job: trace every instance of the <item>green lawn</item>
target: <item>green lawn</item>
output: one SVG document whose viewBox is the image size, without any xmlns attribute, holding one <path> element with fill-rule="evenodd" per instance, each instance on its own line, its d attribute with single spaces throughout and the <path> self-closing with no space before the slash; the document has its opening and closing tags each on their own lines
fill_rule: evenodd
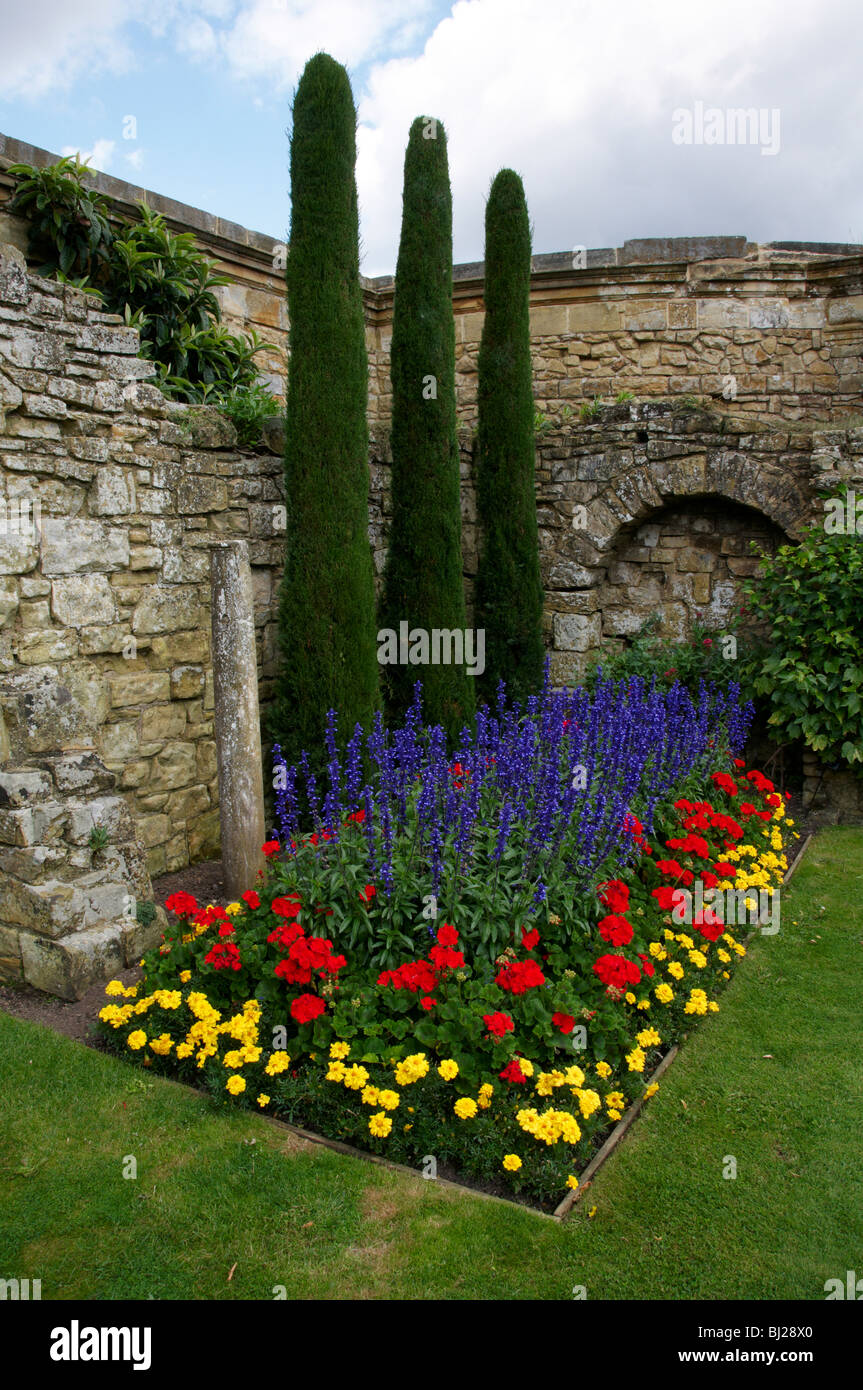
<svg viewBox="0 0 863 1390">
<path fill-rule="evenodd" d="M 270 1299 L 277 1284 L 293 1298 L 566 1299 L 582 1284 L 589 1298 L 824 1298 L 823 1282 L 858 1267 L 863 1249 L 863 1175 L 858 1157 L 863 1068 L 860 1033 L 863 938 L 863 831 L 843 829 L 821 833 L 782 899 L 782 931 L 756 940 L 720 1007 L 684 1045 L 655 1099 L 563 1225 L 300 1142 L 255 1115 L 212 1107 L 207 1100 L 41 1028 L 0 1014 L 0 1277 L 42 1278 L 42 1298 Z M 124 1155 L 137 1157 L 138 1179 L 122 1179 Z M 737 1179 L 722 1178 L 727 1155 L 737 1159 Z"/>
</svg>

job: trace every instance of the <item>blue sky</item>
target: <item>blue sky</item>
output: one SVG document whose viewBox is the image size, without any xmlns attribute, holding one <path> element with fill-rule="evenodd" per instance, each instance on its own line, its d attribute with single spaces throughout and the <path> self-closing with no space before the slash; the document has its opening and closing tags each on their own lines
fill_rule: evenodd
<svg viewBox="0 0 863 1390">
<path fill-rule="evenodd" d="M 505 164 L 518 169 L 525 181 L 537 252 L 618 244 L 632 236 L 744 233 L 752 239 L 863 240 L 863 186 L 859 156 L 863 90 L 858 76 L 862 19 L 858 0 L 727 0 L 720 11 L 685 0 L 621 1 L 609 8 L 606 0 L 407 0 L 61 0 L 2 1 L 4 43 L 0 58 L 0 131 L 55 151 L 82 150 L 104 171 L 281 238 L 289 226 L 287 143 L 291 93 L 306 58 L 322 47 L 349 67 L 360 115 L 358 170 L 365 274 L 383 274 L 394 268 L 399 228 L 403 150 L 410 122 L 418 114 L 438 115 L 449 128 L 456 261 L 482 258 L 484 200 L 492 175 Z M 734 110 L 756 111 L 758 120 L 737 125 Z"/>
</svg>

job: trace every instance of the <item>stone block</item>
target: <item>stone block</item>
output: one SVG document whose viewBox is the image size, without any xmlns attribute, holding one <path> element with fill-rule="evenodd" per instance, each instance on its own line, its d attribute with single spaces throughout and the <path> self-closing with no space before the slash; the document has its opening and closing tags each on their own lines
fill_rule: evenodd
<svg viewBox="0 0 863 1390">
<path fill-rule="evenodd" d="M 186 628 L 198 626 L 205 618 L 194 585 L 155 585 L 147 591 L 135 608 L 132 620 L 133 632 L 145 634 L 175 632 Z"/>
<path fill-rule="evenodd" d="M 127 674 L 110 675 L 109 680 L 111 705 L 115 708 L 121 708 L 133 705 L 148 704 L 157 701 L 164 701 L 170 698 L 170 677 L 168 672 L 134 671 Z"/>
<path fill-rule="evenodd" d="M 55 939 L 79 930 L 83 926 L 86 906 L 84 898 L 74 884 L 53 880 L 38 884 L 29 884 L 9 876 L 4 884 L 2 904 L 2 923 L 17 926 L 29 932 Z"/>
<path fill-rule="evenodd" d="M 127 531 L 110 527 L 100 521 L 50 518 L 43 520 L 41 543 L 43 575 L 55 576 L 89 572 L 108 573 L 125 569 L 129 562 L 129 543 Z"/>
<path fill-rule="evenodd" d="M 68 1000 L 79 1000 L 92 986 L 119 973 L 127 965 L 122 921 L 89 928 L 59 940 L 47 940 L 24 931 L 19 934 L 24 979 L 34 987 Z"/>
<path fill-rule="evenodd" d="M 203 694 L 205 680 L 203 668 L 195 665 L 181 665 L 173 668 L 170 674 L 170 693 L 172 699 L 190 699 Z"/>
<path fill-rule="evenodd" d="M 205 780 L 198 773 L 196 745 L 192 743 L 180 742 L 171 744 L 154 757 L 150 785 L 154 792 L 172 790 Z"/>
<path fill-rule="evenodd" d="M 116 620 L 116 604 L 107 577 L 101 573 L 89 573 L 55 579 L 52 583 L 51 607 L 55 619 L 66 627 L 80 628 L 89 624 L 110 624 Z"/>
<path fill-rule="evenodd" d="M 0 772 L 0 809 L 12 809 L 26 807 L 35 802 L 48 800 L 53 790 L 51 777 L 45 771 L 28 769 L 20 770 L 7 769 Z"/>
<path fill-rule="evenodd" d="M 134 513 L 136 509 L 135 484 L 131 474 L 118 467 L 106 466 L 97 470 L 89 496 L 89 505 L 91 513 L 95 516 L 105 516 L 128 515 Z"/>
</svg>

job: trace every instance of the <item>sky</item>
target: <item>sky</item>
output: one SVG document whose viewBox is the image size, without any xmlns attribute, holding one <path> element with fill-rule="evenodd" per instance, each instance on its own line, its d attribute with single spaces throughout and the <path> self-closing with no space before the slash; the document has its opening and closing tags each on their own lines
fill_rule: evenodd
<svg viewBox="0 0 863 1390">
<path fill-rule="evenodd" d="M 358 182 L 364 274 L 392 274 L 398 248 L 404 150 L 412 119 L 432 115 L 446 125 L 454 212 L 454 261 L 482 260 L 485 199 L 499 168 L 515 168 L 524 179 L 536 253 L 622 245 L 626 239 L 654 236 L 745 235 L 751 240 L 863 241 L 863 86 L 860 77 L 863 6 L 856 0 L 725 0 L 720 8 L 698 0 L 417 0 L 0 0 L 0 132 L 58 153 L 82 152 L 97 169 L 283 240 L 289 232 L 288 136 L 292 95 L 306 59 L 323 48 L 348 68 L 358 109 Z"/>
</svg>

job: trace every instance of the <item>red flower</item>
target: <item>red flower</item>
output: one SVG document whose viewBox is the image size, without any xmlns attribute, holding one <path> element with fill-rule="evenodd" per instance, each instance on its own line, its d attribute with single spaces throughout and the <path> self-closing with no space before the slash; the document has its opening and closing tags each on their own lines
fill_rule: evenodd
<svg viewBox="0 0 863 1390">
<path fill-rule="evenodd" d="M 279 840 L 271 840 L 262 845 L 261 850 L 264 855 L 268 857 L 278 852 L 280 848 Z"/>
<path fill-rule="evenodd" d="M 420 1001 L 421 1006 L 424 1010 L 429 1011 L 435 1006 L 437 1001 L 433 998 L 425 995 Z"/>
<path fill-rule="evenodd" d="M 609 915 L 602 919 L 597 926 L 602 939 L 614 946 L 622 946 L 628 944 L 632 939 L 634 932 L 632 925 L 625 918 L 613 915 Z"/>
<path fill-rule="evenodd" d="M 516 1084 L 525 1084 L 526 1078 L 520 1067 L 518 1060 L 514 1058 L 499 1074 L 500 1079 Z"/>
<path fill-rule="evenodd" d="M 668 886 L 662 886 L 651 891 L 657 902 L 659 909 L 663 911 L 670 911 L 676 906 L 678 890 Z"/>
<path fill-rule="evenodd" d="M 656 868 L 663 874 L 675 877 L 679 877 L 683 872 L 682 866 L 675 859 L 656 860 Z"/>
<path fill-rule="evenodd" d="M 233 943 L 220 941 L 214 944 L 204 958 L 204 964 L 210 964 L 217 970 L 230 968 L 236 971 L 241 970 L 241 962 L 239 950 Z"/>
<path fill-rule="evenodd" d="M 738 758 L 734 759 L 734 765 L 739 768 L 745 768 L 745 760 Z"/>
<path fill-rule="evenodd" d="M 555 1012 L 552 1016 L 552 1024 L 565 1034 L 569 1034 L 573 1031 L 575 1024 L 575 1017 L 564 1013 Z"/>
<path fill-rule="evenodd" d="M 597 886 L 597 892 L 601 903 L 612 913 L 625 913 L 629 905 L 630 891 L 627 885 L 621 880 L 612 880 Z"/>
<path fill-rule="evenodd" d="M 720 861 L 714 865 L 715 873 L 721 877 L 735 877 L 737 870 L 735 865 L 725 861 Z"/>
<path fill-rule="evenodd" d="M 275 898 L 271 904 L 271 909 L 276 915 L 288 918 L 298 916 L 301 910 L 301 902 L 297 894 L 293 894 L 288 897 L 283 897 Z"/>
<path fill-rule="evenodd" d="M 490 1034 L 498 1040 L 502 1039 L 506 1032 L 514 1031 L 514 1020 L 508 1015 L 500 1011 L 483 1016 L 483 1020 Z"/>
<path fill-rule="evenodd" d="M 290 1009 L 290 1013 L 297 1023 L 304 1024 L 311 1021 L 325 1011 L 325 1002 L 313 994 L 304 993 L 292 1002 Z"/>
<path fill-rule="evenodd" d="M 233 925 L 227 922 L 221 925 L 218 932 L 219 937 L 224 937 L 234 935 L 235 929 Z"/>
<path fill-rule="evenodd" d="M 641 971 L 635 964 L 623 956 L 614 954 L 605 954 L 597 959 L 593 966 L 593 971 L 605 985 L 623 989 L 629 984 L 638 984 L 641 978 Z"/>
<path fill-rule="evenodd" d="M 643 972 L 648 978 L 653 976 L 655 972 L 655 968 L 652 963 L 646 955 L 638 951 L 638 956 L 642 964 Z"/>
<path fill-rule="evenodd" d="M 347 818 L 346 823 L 353 822 L 360 824 L 364 823 L 366 814 L 365 809 L 361 809 L 350 814 Z"/>
<path fill-rule="evenodd" d="M 437 969 L 442 971 L 457 968 L 465 964 L 465 959 L 462 952 L 453 950 L 448 947 L 436 945 L 429 952 L 429 957 Z"/>
<path fill-rule="evenodd" d="M 367 903 L 371 901 L 376 895 L 376 888 L 374 884 L 367 884 L 364 889 L 360 891 L 359 895 L 360 899 Z"/>
<path fill-rule="evenodd" d="M 534 960 L 527 960 L 523 962 L 514 962 L 501 968 L 495 980 L 499 987 L 516 995 L 522 995 L 530 988 L 536 987 L 545 983 L 545 977 L 539 965 Z"/>
<path fill-rule="evenodd" d="M 260 899 L 257 893 L 253 890 L 248 890 L 240 896 L 252 910 L 257 909 L 260 905 Z"/>
<path fill-rule="evenodd" d="M 197 910 L 197 903 L 194 897 L 183 891 L 179 891 L 166 898 L 165 907 L 171 912 L 179 916 L 188 915 Z"/>
<path fill-rule="evenodd" d="M 459 935 L 453 924 L 443 923 L 436 933 L 437 941 L 441 947 L 453 947 L 458 943 Z"/>
<path fill-rule="evenodd" d="M 522 936 L 522 942 L 524 949 L 530 951 L 534 949 L 539 942 L 540 938 L 539 931 L 535 928 L 526 932 L 523 929 Z"/>
</svg>

